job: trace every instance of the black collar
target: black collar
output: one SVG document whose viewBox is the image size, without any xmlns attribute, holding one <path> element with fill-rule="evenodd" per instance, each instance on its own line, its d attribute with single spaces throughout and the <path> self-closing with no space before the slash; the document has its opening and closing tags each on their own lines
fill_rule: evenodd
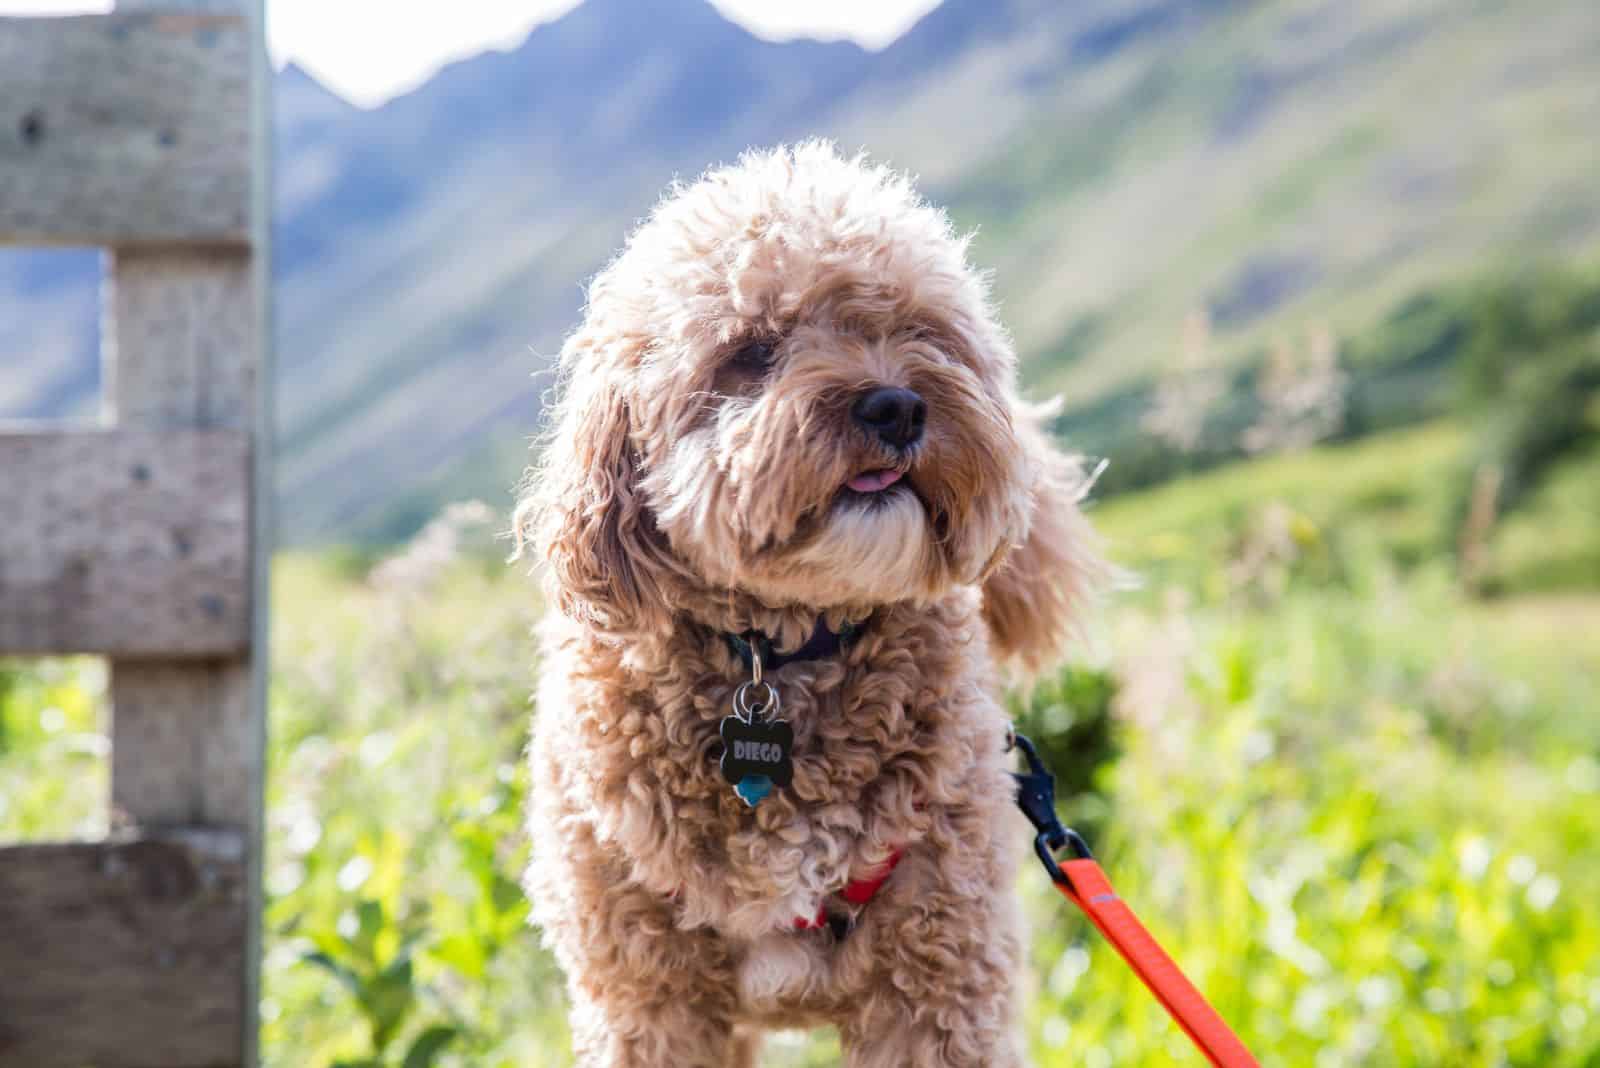
<svg viewBox="0 0 1600 1068">
<path fill-rule="evenodd" d="M 753 669 L 752 648 L 760 649 L 764 671 L 775 671 L 790 663 L 819 660 L 835 656 L 847 649 L 859 636 L 864 625 L 845 622 L 837 632 L 830 630 L 823 619 L 819 618 L 811 635 L 803 645 L 788 654 L 773 651 L 770 639 L 763 632 L 751 630 L 738 635 L 724 632 L 722 636 L 736 656 L 741 660 L 747 670 Z"/>
</svg>

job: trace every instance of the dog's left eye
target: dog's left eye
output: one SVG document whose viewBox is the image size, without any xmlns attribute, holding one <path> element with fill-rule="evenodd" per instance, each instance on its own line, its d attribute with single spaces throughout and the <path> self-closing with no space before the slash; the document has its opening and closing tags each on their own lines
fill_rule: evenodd
<svg viewBox="0 0 1600 1068">
<path fill-rule="evenodd" d="M 736 367 L 751 372 L 764 372 L 770 368 L 778 345 L 774 339 L 752 339 L 744 344 L 735 352 L 730 362 Z"/>
</svg>

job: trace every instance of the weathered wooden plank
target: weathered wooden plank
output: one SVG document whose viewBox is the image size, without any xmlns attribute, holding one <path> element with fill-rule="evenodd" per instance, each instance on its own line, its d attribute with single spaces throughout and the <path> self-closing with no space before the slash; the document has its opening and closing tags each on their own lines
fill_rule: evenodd
<svg viewBox="0 0 1600 1068">
<path fill-rule="evenodd" d="M 31 844 L 0 849 L 0 1064 L 44 1068 L 217 1068 L 240 1064 L 244 1021 L 246 881 L 245 846 L 239 831 L 213 830 L 150 832 L 93 844 Z"/>
<path fill-rule="evenodd" d="M 249 20 L 231 15 L 183 13 L 118 13 L 66 18 L 0 18 L 0 243 L 123 245 L 187 243 L 245 243 L 250 239 L 251 206 L 250 161 L 251 37 Z"/>
<path fill-rule="evenodd" d="M 104 386 L 108 412 L 118 425 L 151 428 L 226 427 L 249 431 L 256 428 L 258 317 L 253 289 L 252 258 L 249 250 L 120 250 L 109 255 L 102 333 Z"/>
<path fill-rule="evenodd" d="M 208 822 L 249 827 L 255 808 L 253 769 L 259 765 L 247 659 L 234 658 L 211 662 L 115 661 L 109 684 L 114 723 L 114 743 L 111 750 L 111 796 L 114 823 L 177 824 Z"/>
<path fill-rule="evenodd" d="M 83 431 L 0 432 L 0 478 L 4 487 L 0 533 L 0 653 L 88 652 L 128 656 L 190 656 L 235 653 L 247 646 L 250 630 L 249 557 L 249 439 L 238 431 Z"/>
</svg>

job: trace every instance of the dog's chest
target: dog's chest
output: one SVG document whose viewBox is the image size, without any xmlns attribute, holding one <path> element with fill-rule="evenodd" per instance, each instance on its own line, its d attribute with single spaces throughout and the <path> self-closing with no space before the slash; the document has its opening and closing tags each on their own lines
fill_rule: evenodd
<svg viewBox="0 0 1600 1068">
<path fill-rule="evenodd" d="M 710 710 L 697 708 L 693 730 L 697 744 L 686 757 L 694 763 L 694 787 L 740 798 L 737 812 L 758 819 L 766 810 L 804 813 L 811 808 L 863 801 L 887 770 L 919 743 L 927 745 L 936 726 L 927 713 L 939 711 L 935 706 L 920 707 L 908 698 L 922 687 L 895 680 L 875 679 L 872 671 L 829 664 L 819 669 L 797 665 L 771 678 L 778 702 L 749 724 L 742 722 L 734 698 L 740 683 L 731 681 L 714 687 Z M 768 760 L 783 759 L 789 767 L 768 795 L 752 805 L 736 792 L 737 775 L 766 770 L 759 765 Z"/>
<path fill-rule="evenodd" d="M 792 776 L 751 806 L 722 772 L 729 734 L 720 727 L 732 710 L 738 681 L 721 678 L 706 688 L 705 697 L 677 710 L 684 718 L 681 734 L 691 741 L 675 757 L 686 764 L 666 776 L 678 792 L 668 802 L 677 814 L 677 831 L 694 839 L 702 862 L 754 870 L 734 873 L 734 882 L 761 881 L 779 859 L 790 857 L 842 884 L 862 862 L 862 840 L 903 844 L 916 835 L 915 814 L 923 808 L 932 767 L 963 751 L 948 681 L 927 677 L 912 657 L 888 655 L 851 663 L 794 664 L 770 677 L 781 699 L 775 715 L 787 725 Z"/>
<path fill-rule="evenodd" d="M 768 675 L 780 695 L 777 712 L 791 729 L 791 781 L 750 806 L 722 775 L 722 722 L 733 709 L 734 692 L 746 678 L 739 663 L 710 645 L 664 651 L 654 671 L 574 672 L 568 689 L 576 719 L 564 779 L 602 845 L 627 864 L 636 882 L 676 902 L 681 923 L 752 935 L 791 928 L 898 851 L 913 848 L 950 806 L 982 801 L 965 796 L 983 783 L 974 773 L 982 752 L 1000 747 L 1004 719 L 981 663 L 971 658 L 965 617 L 958 624 L 935 611 L 909 621 L 883 620 L 848 655 L 786 665 Z"/>
</svg>

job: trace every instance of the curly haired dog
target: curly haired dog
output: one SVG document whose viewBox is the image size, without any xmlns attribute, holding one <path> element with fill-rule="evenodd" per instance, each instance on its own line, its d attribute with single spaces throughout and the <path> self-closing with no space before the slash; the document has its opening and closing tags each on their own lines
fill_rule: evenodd
<svg viewBox="0 0 1600 1068">
<path fill-rule="evenodd" d="M 564 345 L 553 431 L 518 510 L 517 529 L 546 563 L 550 600 L 532 753 L 530 894 L 536 918 L 569 978 L 574 1049 L 581 1066 L 752 1066 L 763 1029 L 835 1024 L 852 1066 L 1006 1066 L 1020 1063 L 1012 1017 L 1023 948 L 1010 891 L 1023 832 L 1007 772 L 1000 664 L 1043 665 L 1063 640 L 1096 567 L 1091 534 L 1077 507 L 1085 486 L 1076 463 L 1055 451 L 1016 392 L 1014 350 L 945 215 L 921 200 L 902 176 L 814 143 L 757 154 L 673 189 L 590 286 L 584 320 Z M 751 647 L 764 657 L 791 733 L 792 776 L 753 803 L 718 771 L 735 688 L 752 677 Z"/>
</svg>

